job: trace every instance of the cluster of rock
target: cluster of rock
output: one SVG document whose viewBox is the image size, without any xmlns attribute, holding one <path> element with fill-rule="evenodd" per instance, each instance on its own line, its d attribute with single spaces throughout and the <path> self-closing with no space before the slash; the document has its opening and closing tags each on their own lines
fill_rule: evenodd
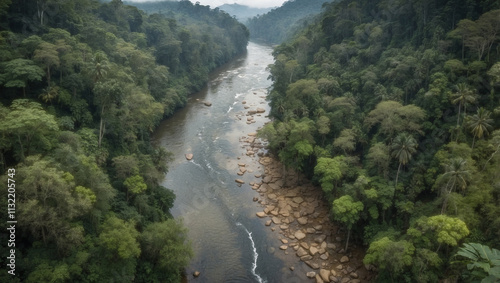
<svg viewBox="0 0 500 283">
<path fill-rule="evenodd" d="M 250 187 L 259 193 L 260 198 L 255 197 L 253 201 L 258 201 L 264 209 L 255 215 L 265 220 L 265 225 L 270 227 L 271 231 L 277 231 L 280 235 L 281 244 L 278 248 L 286 254 L 293 253 L 312 270 L 305 275 L 319 282 L 331 282 L 354 283 L 361 282 L 365 278 L 360 278 L 360 272 L 366 275 L 367 271 L 360 260 L 353 260 L 352 255 L 345 253 L 341 246 L 342 238 L 336 234 L 336 229 L 328 219 L 329 208 L 322 197 L 321 191 L 293 172 L 288 172 L 283 176 L 283 166 L 274 159 L 263 154 L 261 141 L 255 137 L 255 133 L 251 133 L 247 137 L 243 137 L 239 140 L 244 143 L 247 151 L 246 155 L 252 157 L 256 154 L 260 156 L 259 163 L 265 167 L 263 175 L 254 175 L 257 181 L 249 182 Z M 241 169 L 246 167 L 240 165 L 240 173 Z M 300 181 L 305 183 L 298 186 Z M 238 179 L 237 183 L 244 182 Z M 291 270 L 296 270 L 292 265 Z"/>
<path fill-rule="evenodd" d="M 265 113 L 265 109 L 263 108 L 257 107 L 256 109 L 252 110 L 248 110 L 246 114 L 241 114 L 236 117 L 240 120 L 242 120 L 242 117 L 245 116 L 246 118 L 246 123 L 249 124 L 255 123 L 254 116 L 261 116 L 262 113 Z M 244 106 L 245 109 L 249 109 L 251 107 L 249 106 Z M 241 103 L 246 104 L 246 100 Z"/>
</svg>

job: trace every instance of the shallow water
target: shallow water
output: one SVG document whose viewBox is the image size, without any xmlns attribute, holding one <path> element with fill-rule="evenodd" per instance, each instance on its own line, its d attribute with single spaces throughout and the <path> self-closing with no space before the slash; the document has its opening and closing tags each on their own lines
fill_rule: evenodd
<svg viewBox="0 0 500 283">
<path fill-rule="evenodd" d="M 266 67 L 273 62 L 271 47 L 250 43 L 247 54 L 243 55 L 216 71 L 205 89 L 191 96 L 187 106 L 162 123 L 153 136 L 155 142 L 163 146 L 174 154 L 174 160 L 170 165 L 170 170 L 162 185 L 173 190 L 177 196 L 172 212 L 175 218 L 182 218 L 188 229 L 195 255 L 187 269 L 188 279 L 197 282 L 300 282 L 299 278 L 293 280 L 288 265 L 273 247 L 279 247 L 279 238 L 263 225 L 264 220 L 256 217 L 255 213 L 263 209 L 251 199 L 259 195 L 248 186 L 249 181 L 258 181 L 253 175 L 260 173 L 262 169 L 256 160 L 243 155 L 246 151 L 239 142 L 239 138 L 255 131 L 266 122 L 269 108 L 264 98 L 271 83 Z M 253 116 L 256 122 L 247 126 L 244 106 L 250 106 L 250 110 L 258 107 L 266 109 L 266 113 Z M 246 163 L 253 172 L 238 176 L 238 162 Z M 242 179 L 247 182 L 239 188 L 235 182 L 237 178 Z M 192 161 L 187 161 L 185 156 L 189 152 L 195 156 Z M 192 274 L 196 270 L 202 274 L 194 280 Z M 209 100 L 213 105 L 209 108 L 202 103 Z"/>
</svg>

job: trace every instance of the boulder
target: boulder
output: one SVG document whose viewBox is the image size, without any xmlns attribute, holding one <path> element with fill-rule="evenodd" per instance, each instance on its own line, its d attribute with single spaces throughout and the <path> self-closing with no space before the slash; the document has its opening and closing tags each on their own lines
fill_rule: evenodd
<svg viewBox="0 0 500 283">
<path fill-rule="evenodd" d="M 236 179 L 235 182 L 240 184 L 244 184 L 245 182 L 244 181 L 240 179 Z"/>
<path fill-rule="evenodd" d="M 307 250 L 309 250 L 310 247 L 309 247 L 308 243 L 304 242 L 302 242 L 301 241 L 300 246 Z"/>
<path fill-rule="evenodd" d="M 185 158 L 188 160 L 192 160 L 193 158 L 193 154 L 189 153 L 187 154 L 185 154 Z"/>
<path fill-rule="evenodd" d="M 267 220 L 269 221 L 266 221 L 265 225 L 268 226 L 270 226 L 272 222 L 272 220 Z"/>
<path fill-rule="evenodd" d="M 303 225 L 307 224 L 308 220 L 306 217 L 301 217 L 297 219 L 297 222 L 302 225 Z"/>
<path fill-rule="evenodd" d="M 307 265 L 313 269 L 318 269 L 320 268 L 319 264 L 318 264 L 314 262 L 308 261 L 304 261 Z"/>
<path fill-rule="evenodd" d="M 299 240 L 301 240 L 305 238 L 307 236 L 301 231 L 296 231 L 294 234 L 295 238 Z"/>
<path fill-rule="evenodd" d="M 207 101 L 205 101 L 204 104 L 206 106 L 212 106 L 212 103 Z"/>
<path fill-rule="evenodd" d="M 296 253 L 298 257 L 302 257 L 308 254 L 308 252 L 304 249 L 301 247 L 297 250 L 297 253 Z"/>
<path fill-rule="evenodd" d="M 280 248 L 282 250 L 286 250 L 288 247 L 288 245 L 281 245 Z"/>
<path fill-rule="evenodd" d="M 256 215 L 260 218 L 266 217 L 267 216 L 265 212 L 257 212 Z"/>
<path fill-rule="evenodd" d="M 282 223 L 281 222 L 281 220 L 280 219 L 276 217 L 272 217 L 272 219 L 273 223 L 278 224 Z"/>
<path fill-rule="evenodd" d="M 312 271 L 311 272 L 307 272 L 306 275 L 308 278 L 314 278 L 316 276 L 316 272 Z"/>
<path fill-rule="evenodd" d="M 330 271 L 325 269 L 320 269 L 319 273 L 321 277 L 324 282 L 330 282 L 330 278 L 329 280 L 330 275 Z"/>
<path fill-rule="evenodd" d="M 304 201 L 302 197 L 294 197 L 293 199 L 293 203 L 294 202 L 298 204 L 302 203 Z"/>
<path fill-rule="evenodd" d="M 261 108 L 257 108 L 256 111 L 256 113 L 264 113 L 265 111 L 265 109 Z"/>
<path fill-rule="evenodd" d="M 312 258 L 312 256 L 308 255 L 304 255 L 306 256 L 300 257 L 301 260 L 305 262 L 311 260 Z"/>
<path fill-rule="evenodd" d="M 327 236 L 323 234 L 321 235 L 320 235 L 316 237 L 315 237 L 314 241 L 319 244 L 321 244 L 324 240 L 325 242 L 326 237 Z"/>
<path fill-rule="evenodd" d="M 325 281 L 324 282 L 319 274 L 316 274 L 315 279 L 316 283 L 324 283 Z"/>
<path fill-rule="evenodd" d="M 195 271 L 193 274 L 194 277 L 199 277 L 200 274 L 202 274 L 198 271 Z"/>
<path fill-rule="evenodd" d="M 343 256 L 340 260 L 341 263 L 344 263 L 349 262 L 349 258 L 347 256 Z"/>
<path fill-rule="evenodd" d="M 309 250 L 310 254 L 313 256 L 318 253 L 318 249 L 315 247 L 311 246 Z"/>
<path fill-rule="evenodd" d="M 313 228 L 307 228 L 306 231 L 308 234 L 312 234 L 316 233 L 316 230 Z"/>
</svg>

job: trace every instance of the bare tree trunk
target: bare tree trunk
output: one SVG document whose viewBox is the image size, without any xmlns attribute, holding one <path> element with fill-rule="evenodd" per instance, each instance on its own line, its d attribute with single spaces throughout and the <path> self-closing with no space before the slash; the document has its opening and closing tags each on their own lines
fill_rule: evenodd
<svg viewBox="0 0 500 283">
<path fill-rule="evenodd" d="M 105 126 L 103 121 L 104 105 L 103 105 L 101 109 L 101 113 L 100 126 L 99 135 L 98 146 L 100 149 L 102 141 L 102 140 L 104 133 L 104 128 Z"/>
<path fill-rule="evenodd" d="M 398 179 L 400 171 L 401 166 L 401 162 L 398 167 L 398 170 L 395 182 L 395 188 L 397 188 Z"/>
<path fill-rule="evenodd" d="M 347 252 L 349 241 L 350 236 L 351 228 L 348 229 L 347 239 L 346 241 L 345 252 Z"/>
</svg>

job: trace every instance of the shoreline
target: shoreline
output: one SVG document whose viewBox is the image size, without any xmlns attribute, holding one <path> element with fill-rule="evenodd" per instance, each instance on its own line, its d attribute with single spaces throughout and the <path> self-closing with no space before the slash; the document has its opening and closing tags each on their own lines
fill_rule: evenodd
<svg viewBox="0 0 500 283">
<path fill-rule="evenodd" d="M 351 283 L 370 282 L 375 276 L 371 266 L 365 266 L 362 261 L 365 252 L 363 248 L 357 247 L 353 242 L 346 254 L 343 248 L 345 244 L 344 235 L 329 218 L 330 209 L 320 188 L 316 187 L 302 175 L 289 170 L 283 175 L 283 165 L 271 154 L 266 151 L 264 143 L 256 137 L 256 133 L 250 133 L 238 139 L 247 152 L 242 155 L 250 158 L 254 165 L 256 161 L 259 168 L 253 168 L 252 164 L 240 163 L 242 158 L 238 157 L 238 175 L 251 174 L 258 169 L 264 173 L 253 175 L 254 181 L 249 182 L 248 186 L 258 194 L 253 199 L 261 210 L 253 216 L 261 219 L 262 223 L 272 231 L 279 243 L 276 247 L 267 248 L 275 255 L 286 261 L 292 277 L 308 278 L 312 282 L 334 282 Z M 249 122 L 253 120 L 256 111 L 249 110 L 246 115 Z M 241 179 L 235 179 L 239 187 L 246 183 Z"/>
</svg>

